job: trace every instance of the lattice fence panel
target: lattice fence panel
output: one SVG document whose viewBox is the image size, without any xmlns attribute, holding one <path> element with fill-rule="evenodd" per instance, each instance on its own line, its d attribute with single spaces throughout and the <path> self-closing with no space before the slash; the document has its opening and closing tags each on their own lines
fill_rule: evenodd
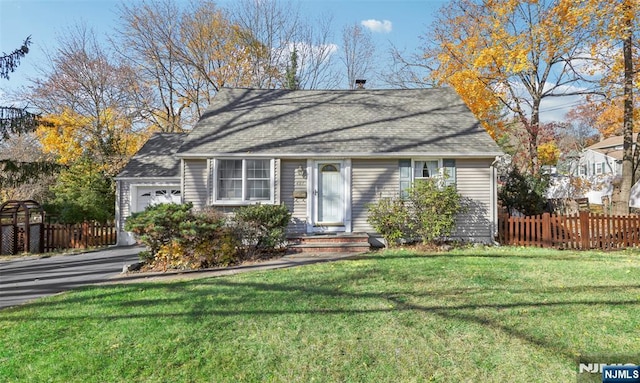
<svg viewBox="0 0 640 383">
<path fill-rule="evenodd" d="M 1 226 L 0 235 L 1 239 L 0 248 L 0 255 L 11 255 L 15 254 L 15 247 L 14 249 L 15 240 L 14 236 L 15 234 L 13 225 Z"/>
</svg>

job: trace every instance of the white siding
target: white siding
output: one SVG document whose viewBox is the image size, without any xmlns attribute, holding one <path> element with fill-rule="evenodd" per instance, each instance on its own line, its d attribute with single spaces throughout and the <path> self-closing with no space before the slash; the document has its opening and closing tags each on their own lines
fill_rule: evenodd
<svg viewBox="0 0 640 383">
<path fill-rule="evenodd" d="M 121 180 L 117 182 L 117 193 L 116 197 L 117 201 L 117 206 L 116 213 L 118 216 L 118 220 L 117 224 L 120 232 L 124 230 L 124 225 L 126 218 L 130 216 L 131 212 L 130 181 L 125 181 Z"/>
<path fill-rule="evenodd" d="M 399 194 L 400 183 L 399 178 L 399 163 L 397 159 L 374 160 L 353 159 L 351 164 L 352 166 L 352 232 L 374 232 L 374 229 L 368 224 L 367 220 L 368 210 L 367 205 L 383 197 L 397 197 Z"/>
<path fill-rule="evenodd" d="M 491 164 L 492 160 L 472 160 L 456 159 L 457 175 L 457 189 L 460 194 L 468 199 L 469 204 L 467 212 L 458 216 L 456 223 L 456 231 L 454 236 L 467 240 L 482 241 L 486 242 L 492 240 L 493 222 L 492 204 L 491 185 L 492 179 Z"/>
<path fill-rule="evenodd" d="M 183 183 L 184 181 L 182 194 L 183 198 L 183 202 L 192 202 L 195 210 L 199 210 L 207 206 L 209 199 L 209 180 L 208 161 L 204 159 L 195 160 L 191 159 L 187 160 L 183 160 Z"/>
<path fill-rule="evenodd" d="M 582 154 L 579 163 L 579 167 L 576 171 L 577 175 L 588 177 L 597 175 L 612 174 L 617 175 L 621 174 L 621 166 L 614 158 L 594 150 L 585 150 Z"/>
<path fill-rule="evenodd" d="M 292 214 L 292 221 L 287 230 L 291 233 L 304 233 L 306 229 L 307 213 L 307 204 L 308 198 L 294 198 L 294 182 L 295 172 L 298 167 L 306 170 L 306 160 L 282 160 L 280 168 L 281 172 L 281 176 L 279 181 L 280 187 L 280 191 L 279 195 L 280 201 L 286 205 Z"/>
</svg>

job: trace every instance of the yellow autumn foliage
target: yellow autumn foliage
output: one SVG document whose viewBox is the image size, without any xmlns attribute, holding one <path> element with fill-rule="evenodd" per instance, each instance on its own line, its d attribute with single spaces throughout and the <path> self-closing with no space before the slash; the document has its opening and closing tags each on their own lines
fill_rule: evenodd
<svg viewBox="0 0 640 383">
<path fill-rule="evenodd" d="M 82 116 L 66 107 L 60 114 L 44 116 L 43 122 L 38 128 L 35 133 L 45 153 L 54 155 L 57 162 L 63 165 L 70 165 L 76 162 L 83 156 L 87 155 L 95 159 L 102 169 L 111 174 L 116 174 L 128 160 L 142 145 L 148 138 L 151 132 L 148 128 L 139 132 L 135 132 L 130 121 L 122 117 L 115 111 L 108 109 L 101 111 L 97 118 Z"/>
<path fill-rule="evenodd" d="M 428 37 L 434 43 L 425 50 L 425 58 L 430 61 L 430 79 L 438 84 L 447 84 L 456 90 L 494 138 L 502 136 L 509 120 L 516 120 L 526 131 L 522 154 L 528 163 L 526 167 L 535 172 L 538 165 L 550 161 L 556 151 L 548 144 L 538 151 L 540 142 L 537 131 L 540 125 L 541 101 L 550 94 L 567 94 L 566 89 L 579 78 L 573 75 L 564 60 L 573 60 L 583 43 L 578 37 L 591 21 L 592 14 L 589 0 L 453 0 L 441 9 L 441 13 Z M 538 159 L 540 153 L 545 159 Z"/>
<path fill-rule="evenodd" d="M 82 132 L 82 128 L 87 124 L 89 119 L 81 117 L 66 107 L 63 112 L 57 115 L 48 115 L 43 118 L 43 123 L 36 129 L 36 136 L 41 144 L 44 153 L 55 155 L 58 163 L 65 165 L 69 165 L 77 160 L 83 154 L 85 141 Z"/>
<path fill-rule="evenodd" d="M 554 141 L 550 141 L 538 145 L 537 152 L 538 150 L 538 157 L 541 165 L 555 165 L 559 158 L 561 153 L 559 149 Z"/>
</svg>

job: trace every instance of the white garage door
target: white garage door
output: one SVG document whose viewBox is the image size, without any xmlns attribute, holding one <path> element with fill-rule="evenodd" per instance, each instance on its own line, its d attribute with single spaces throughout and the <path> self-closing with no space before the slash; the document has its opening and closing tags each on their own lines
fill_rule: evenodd
<svg viewBox="0 0 640 383">
<path fill-rule="evenodd" d="M 137 187 L 137 196 L 136 211 L 143 211 L 147 206 L 164 203 L 181 203 L 181 190 L 175 186 L 157 186 L 153 187 Z"/>
</svg>

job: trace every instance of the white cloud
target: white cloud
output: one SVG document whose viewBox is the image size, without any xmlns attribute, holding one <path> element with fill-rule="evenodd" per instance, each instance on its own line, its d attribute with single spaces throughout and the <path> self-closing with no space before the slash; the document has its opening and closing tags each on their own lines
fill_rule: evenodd
<svg viewBox="0 0 640 383">
<path fill-rule="evenodd" d="M 362 25 L 372 31 L 372 32 L 387 33 L 391 32 L 392 28 L 392 22 L 388 20 L 381 21 L 373 19 L 363 20 L 361 23 Z"/>
</svg>

